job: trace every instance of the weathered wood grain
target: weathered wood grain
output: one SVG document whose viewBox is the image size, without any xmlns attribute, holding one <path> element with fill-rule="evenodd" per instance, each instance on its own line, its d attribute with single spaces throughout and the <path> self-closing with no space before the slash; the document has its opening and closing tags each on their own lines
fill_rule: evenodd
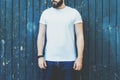
<svg viewBox="0 0 120 80">
<path fill-rule="evenodd" d="M 40 70 L 38 66 L 37 55 L 37 38 L 39 26 L 39 20 L 42 13 L 45 9 L 51 7 L 51 0 L 0 0 L 0 80 L 39 80 L 40 78 Z M 66 5 L 67 5 L 76 9 L 81 13 L 83 21 L 84 28 L 85 42 L 84 56 L 83 63 L 83 70 L 79 73 L 77 74 L 79 75 L 77 80 L 120 80 L 120 49 L 120 0 L 65 0 Z"/>
</svg>

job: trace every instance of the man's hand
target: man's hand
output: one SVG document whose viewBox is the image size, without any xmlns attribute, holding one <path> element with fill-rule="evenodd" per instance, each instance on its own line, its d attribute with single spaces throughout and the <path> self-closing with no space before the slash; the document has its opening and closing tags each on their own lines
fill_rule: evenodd
<svg viewBox="0 0 120 80">
<path fill-rule="evenodd" d="M 42 57 L 38 59 L 38 64 L 41 69 L 46 69 L 47 65 L 45 59 Z"/>
<path fill-rule="evenodd" d="M 73 69 L 79 71 L 82 69 L 82 60 L 79 58 L 77 58 L 74 63 Z"/>
</svg>

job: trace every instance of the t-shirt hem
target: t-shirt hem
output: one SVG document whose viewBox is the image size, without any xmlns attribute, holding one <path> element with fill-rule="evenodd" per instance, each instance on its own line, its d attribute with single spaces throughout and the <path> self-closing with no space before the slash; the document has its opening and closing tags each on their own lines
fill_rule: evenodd
<svg viewBox="0 0 120 80">
<path fill-rule="evenodd" d="M 44 59 L 47 61 L 59 62 L 66 62 L 75 61 L 75 59 L 71 60 L 56 60 Z"/>
</svg>

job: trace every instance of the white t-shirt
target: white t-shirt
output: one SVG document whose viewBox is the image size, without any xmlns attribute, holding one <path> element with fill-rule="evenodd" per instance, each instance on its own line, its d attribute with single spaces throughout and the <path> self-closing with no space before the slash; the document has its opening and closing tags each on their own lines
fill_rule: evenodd
<svg viewBox="0 0 120 80">
<path fill-rule="evenodd" d="M 82 21 L 82 19 L 80 13 L 75 9 L 71 8 L 67 6 L 65 8 L 61 9 L 56 9 L 52 7 L 48 9 L 47 9 L 44 11 L 43 12 L 40 19 L 40 23 L 45 24 L 47 28 L 46 34 L 47 40 L 45 50 L 45 60 L 50 61 L 74 61 L 76 58 L 75 40 L 74 24 L 79 23 L 83 22 Z"/>
</svg>

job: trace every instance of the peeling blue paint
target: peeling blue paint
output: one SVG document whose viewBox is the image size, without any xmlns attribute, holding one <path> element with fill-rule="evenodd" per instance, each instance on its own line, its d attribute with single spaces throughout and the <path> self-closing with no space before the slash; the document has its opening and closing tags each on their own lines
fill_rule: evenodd
<svg viewBox="0 0 120 80">
<path fill-rule="evenodd" d="M 5 42 L 2 38 L 1 43 L 1 52 L 0 50 L 1 54 L 1 58 L 3 58 L 5 53 Z"/>
<path fill-rule="evenodd" d="M 39 80 L 39 70 L 37 62 L 37 45 L 36 45 L 38 29 L 39 19 L 41 14 L 45 9 L 50 7 L 51 5 L 50 0 L 1 0 L 0 5 L 1 12 L 0 13 L 0 22 L 1 20 L 0 29 L 0 80 Z M 120 4 L 120 0 L 65 0 L 66 4 L 72 7 L 74 7 L 80 12 L 81 12 L 84 24 L 85 42 L 85 48 L 83 64 L 83 68 L 82 75 L 80 75 L 82 79 L 80 80 L 120 80 Z"/>
<path fill-rule="evenodd" d="M 29 22 L 27 25 L 27 28 L 28 32 L 32 33 L 33 27 L 32 28 L 33 25 L 34 24 Z"/>
</svg>

